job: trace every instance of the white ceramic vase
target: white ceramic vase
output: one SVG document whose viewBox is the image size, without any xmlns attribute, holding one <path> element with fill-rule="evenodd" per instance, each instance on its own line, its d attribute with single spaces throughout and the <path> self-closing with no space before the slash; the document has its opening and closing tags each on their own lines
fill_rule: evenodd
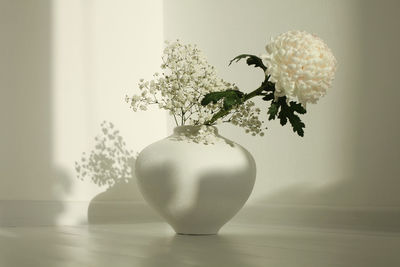
<svg viewBox="0 0 400 267">
<path fill-rule="evenodd" d="M 191 138 L 198 135 L 200 127 L 196 126 L 181 126 L 175 128 L 172 135 L 148 146 L 140 153 L 136 161 L 136 172 L 139 188 L 145 199 L 173 228 L 178 234 L 214 234 L 239 211 L 247 200 L 253 188 L 256 175 L 256 167 L 254 159 L 248 151 L 241 146 L 219 135 L 217 129 L 213 126 L 213 133 L 216 141 L 212 144 L 206 144 L 192 141 Z"/>
</svg>

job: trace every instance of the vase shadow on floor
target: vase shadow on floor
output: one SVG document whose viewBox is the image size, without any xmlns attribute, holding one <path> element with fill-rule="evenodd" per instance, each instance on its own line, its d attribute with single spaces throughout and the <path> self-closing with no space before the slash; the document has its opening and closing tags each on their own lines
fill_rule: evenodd
<svg viewBox="0 0 400 267">
<path fill-rule="evenodd" d="M 162 218 L 145 203 L 137 187 L 135 179 L 131 179 L 127 182 L 118 182 L 103 192 L 94 197 L 90 202 L 88 209 L 88 224 L 123 224 L 136 223 L 155 222 L 162 221 Z"/>
<path fill-rule="evenodd" d="M 249 267 L 254 266 L 249 262 L 244 262 L 243 259 L 233 246 L 234 240 L 231 240 L 230 236 L 213 235 L 201 236 L 175 235 L 174 236 L 164 237 L 156 239 L 145 248 L 143 260 L 140 266 L 151 267 L 162 266 L 169 267 L 182 266 L 186 264 L 196 266 L 220 266 L 241 267 L 245 266 Z"/>
</svg>

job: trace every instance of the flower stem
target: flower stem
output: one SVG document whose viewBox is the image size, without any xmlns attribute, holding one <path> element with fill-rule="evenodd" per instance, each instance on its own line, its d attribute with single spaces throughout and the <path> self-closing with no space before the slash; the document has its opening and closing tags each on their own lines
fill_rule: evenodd
<svg viewBox="0 0 400 267">
<path fill-rule="evenodd" d="M 181 110 L 181 124 L 182 126 L 185 125 L 185 121 L 184 117 L 185 113 L 182 107 L 180 108 Z"/>
<path fill-rule="evenodd" d="M 220 111 L 213 115 L 213 117 L 209 120 L 205 122 L 205 125 L 211 125 L 220 118 L 221 118 L 229 114 L 234 107 L 235 106 L 233 106 L 228 109 L 221 109 Z M 265 88 L 264 83 L 263 85 L 253 91 L 248 94 L 245 94 L 240 104 L 239 105 L 243 104 L 243 103 L 252 98 L 256 96 L 262 95 L 262 93 Z"/>
<path fill-rule="evenodd" d="M 173 112 L 173 117 L 175 121 L 177 127 L 178 126 L 179 126 L 177 119 L 175 114 Z"/>
</svg>

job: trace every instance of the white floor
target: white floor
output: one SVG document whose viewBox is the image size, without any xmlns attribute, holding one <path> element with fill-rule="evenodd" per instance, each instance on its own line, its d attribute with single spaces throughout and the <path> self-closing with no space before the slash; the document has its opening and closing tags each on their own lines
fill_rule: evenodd
<svg viewBox="0 0 400 267">
<path fill-rule="evenodd" d="M 256 266 L 287 267 L 324 267 L 333 266 L 364 267 L 400 267 L 400 233 L 355 232 L 336 230 L 320 230 L 301 228 L 273 227 L 251 225 L 227 224 L 217 236 L 189 236 L 175 235 L 165 223 L 145 223 L 128 225 L 104 225 L 52 227 L 29 227 L 0 228 L 0 267 L 26 267 L 91 266 L 100 267 L 139 266 L 170 267 L 188 266 L 249 267 Z"/>
</svg>

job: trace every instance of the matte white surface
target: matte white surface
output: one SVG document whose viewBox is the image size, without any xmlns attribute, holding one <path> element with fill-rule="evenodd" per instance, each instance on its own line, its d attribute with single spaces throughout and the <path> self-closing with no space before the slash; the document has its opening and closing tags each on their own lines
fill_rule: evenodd
<svg viewBox="0 0 400 267">
<path fill-rule="evenodd" d="M 222 226 L 232 218 L 244 205 L 253 189 L 256 176 L 256 168 L 254 159 L 248 151 L 238 144 L 219 135 L 217 129 L 213 127 L 213 143 L 205 144 L 201 142 L 195 142 L 189 138 L 198 138 L 200 126 L 181 126 L 175 128 L 173 134 L 166 138 L 152 144 L 141 151 L 136 161 L 136 174 L 139 188 L 147 202 L 174 228 L 177 233 L 190 234 L 216 234 Z"/>
<path fill-rule="evenodd" d="M 102 267 L 169 266 L 173 267 L 186 266 L 217 267 L 303 267 L 328 267 L 332 266 L 351 267 L 400 267 L 400 234 L 394 234 L 367 232 L 350 232 L 335 230 L 314 230 L 298 228 L 289 228 L 236 224 L 229 224 L 221 230 L 220 234 L 215 236 L 187 236 L 177 235 L 164 223 L 143 223 L 143 224 L 66 227 L 8 228 L 0 228 L 0 267 L 74 267 L 85 266 Z"/>
</svg>

